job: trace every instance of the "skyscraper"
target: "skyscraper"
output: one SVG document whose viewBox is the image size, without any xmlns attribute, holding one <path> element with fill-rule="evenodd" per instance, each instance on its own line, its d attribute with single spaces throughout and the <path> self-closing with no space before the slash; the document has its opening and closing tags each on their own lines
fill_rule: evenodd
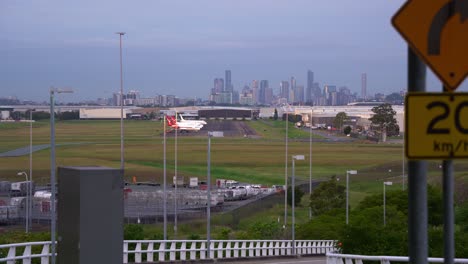
<svg viewBox="0 0 468 264">
<path fill-rule="evenodd" d="M 307 75 L 307 82 L 306 91 L 305 102 L 312 102 L 313 98 L 313 91 L 314 73 L 310 70 L 308 70 Z"/>
<path fill-rule="evenodd" d="M 228 92 L 233 92 L 233 88 L 231 80 L 231 70 L 226 70 L 225 73 L 225 91 Z"/>
<path fill-rule="evenodd" d="M 258 84 L 258 80 L 253 80 L 251 86 L 253 96 L 253 100 L 255 104 L 259 102 L 259 93 Z"/>
<path fill-rule="evenodd" d="M 367 77 L 366 73 L 362 73 L 361 80 L 362 84 L 361 91 L 361 95 L 362 99 L 367 100 Z"/>
<path fill-rule="evenodd" d="M 268 103 L 266 101 L 267 90 L 269 87 L 268 80 L 261 80 L 260 84 L 259 97 L 258 101 L 260 104 L 264 104 Z"/>
<path fill-rule="evenodd" d="M 286 99 L 286 101 L 289 101 L 289 82 L 287 81 L 281 81 L 280 84 L 280 97 Z"/>
</svg>

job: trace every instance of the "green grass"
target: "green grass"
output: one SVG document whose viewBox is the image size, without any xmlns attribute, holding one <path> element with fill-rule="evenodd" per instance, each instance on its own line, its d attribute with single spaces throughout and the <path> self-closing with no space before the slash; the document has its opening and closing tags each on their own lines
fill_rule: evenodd
<svg viewBox="0 0 468 264">
<path fill-rule="evenodd" d="M 402 152 L 402 144 L 378 144 L 363 142 L 338 143 L 313 142 L 312 151 L 312 179 L 327 179 L 335 174 L 344 185 L 347 170 L 358 170 L 358 175 L 350 175 L 350 203 L 353 208 L 367 195 L 382 192 L 382 181 L 390 180 L 395 183 L 388 190 L 401 188 Z M 265 184 L 284 184 L 285 170 L 285 124 L 282 120 L 245 121 L 261 135 L 260 139 L 224 137 L 212 139 L 211 157 L 212 179 L 233 179 L 238 181 Z M 86 142 L 86 144 L 57 146 L 56 153 L 58 166 L 80 166 L 97 165 L 118 168 L 120 164 L 120 121 L 59 121 L 56 125 L 57 144 Z M 125 176 L 128 181 L 134 176 L 140 181 L 153 181 L 162 182 L 163 172 L 163 126 L 161 122 L 125 120 L 125 155 L 126 165 Z M 178 174 L 186 177 L 195 176 L 204 178 L 207 171 L 207 137 L 178 137 Z M 309 178 L 309 132 L 294 128 L 291 123 L 288 133 L 290 140 L 288 147 L 288 175 L 291 175 L 291 155 L 306 154 L 306 160 L 296 162 L 295 173 L 297 181 L 307 182 Z M 29 124 L 15 123 L 0 127 L 0 151 L 8 151 L 29 145 Z M 18 180 L 17 172 L 29 170 L 29 155 L 19 157 L 0 158 L 0 180 Z M 49 183 L 50 167 L 50 149 L 33 153 L 33 178 L 40 184 Z M 259 210 L 239 220 L 238 227 L 242 228 L 256 221 L 264 219 L 274 220 L 283 215 L 282 203 L 269 209 Z M 33 132 L 33 145 L 49 144 L 49 122 L 35 122 Z M 199 234 L 204 237 L 204 220 L 198 220 L 187 223 L 180 222 L 179 235 Z M 167 138 L 167 176 L 172 177 L 175 161 L 174 138 Z M 468 163 L 464 160 L 455 162 L 455 174 L 458 180 L 468 181 Z M 430 162 L 428 178 L 431 183 L 440 185 L 441 173 L 437 162 Z M 308 220 L 308 207 L 298 207 L 296 213 L 298 224 Z M 224 220 L 232 216 L 215 214 L 213 218 L 214 228 L 222 229 Z M 153 230 L 161 230 L 159 225 L 146 227 Z"/>
</svg>

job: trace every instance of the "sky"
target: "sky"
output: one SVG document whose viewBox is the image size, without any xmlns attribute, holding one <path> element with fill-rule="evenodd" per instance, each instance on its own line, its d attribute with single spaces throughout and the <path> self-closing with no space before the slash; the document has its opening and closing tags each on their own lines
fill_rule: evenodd
<svg viewBox="0 0 468 264">
<path fill-rule="evenodd" d="M 15 96 L 22 100 L 47 101 L 49 87 L 68 87 L 74 89 L 74 94 L 59 95 L 65 101 L 93 100 L 100 97 L 107 98 L 120 89 L 119 37 L 115 32 L 127 32 L 123 37 L 123 67 L 124 91 L 139 90 L 143 98 L 161 94 L 172 94 L 182 98 L 198 98 L 207 99 L 215 77 L 224 78 L 225 69 L 231 69 L 234 88 L 238 90 L 253 80 L 268 80 L 271 88 L 278 94 L 280 81 L 296 77 L 298 85 L 306 85 L 307 70 L 312 70 L 319 85 L 346 86 L 360 95 L 362 73 L 367 73 L 367 94 L 398 92 L 407 88 L 407 45 L 391 25 L 391 18 L 405 0 L 168 0 L 139 0 L 135 1 L 107 0 L 64 1 L 60 0 L 0 0 L 0 97 Z M 427 90 L 441 91 L 441 82 L 428 69 Z M 457 91 L 468 91 L 468 81 L 465 81 Z"/>
</svg>

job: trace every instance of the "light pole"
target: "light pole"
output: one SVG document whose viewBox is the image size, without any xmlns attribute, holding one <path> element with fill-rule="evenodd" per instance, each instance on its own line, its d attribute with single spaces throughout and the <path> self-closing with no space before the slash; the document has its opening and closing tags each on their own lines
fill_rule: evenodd
<svg viewBox="0 0 468 264">
<path fill-rule="evenodd" d="M 292 235 L 292 254 L 295 255 L 295 160 L 304 160 L 304 155 L 293 155 L 292 158 L 292 181 L 291 185 L 292 191 L 292 229 L 291 227 Z"/>
<path fill-rule="evenodd" d="M 312 117 L 313 111 L 311 106 L 310 124 L 310 131 L 309 157 L 309 197 L 311 196 L 312 188 Z M 313 219 L 312 218 L 312 211 L 311 206 L 309 201 L 309 220 Z"/>
<path fill-rule="evenodd" d="M 51 198 L 50 202 L 51 222 L 51 263 L 54 264 L 56 263 L 56 239 L 55 235 L 56 231 L 56 204 L 55 206 L 56 198 L 56 174 L 55 145 L 55 116 L 54 103 L 55 105 L 54 96 L 55 93 L 73 93 L 73 89 L 62 89 L 50 87 L 50 139 L 51 143 L 50 145 L 51 149 L 50 154 L 50 160 L 51 164 L 50 168 L 51 172 L 50 185 L 51 183 Z"/>
<path fill-rule="evenodd" d="M 121 169 L 123 172 L 124 168 L 124 143 L 123 118 L 123 74 L 122 53 L 122 36 L 125 35 L 125 32 L 117 32 L 115 33 L 119 35 L 120 41 L 120 96 L 121 116 L 120 120 L 121 144 Z"/>
<path fill-rule="evenodd" d="M 287 221 L 287 196 L 288 190 L 287 192 L 288 186 L 288 123 L 289 123 L 288 119 L 288 115 L 289 107 L 288 109 L 284 108 L 286 113 L 286 126 L 285 145 L 285 187 L 284 192 L 285 190 L 284 213 L 284 223 L 283 227 L 284 231 L 286 229 Z"/>
<path fill-rule="evenodd" d="M 356 170 L 349 170 L 347 171 L 346 172 L 346 225 L 348 224 L 349 220 L 349 200 L 348 202 L 349 196 L 349 174 L 353 175 L 358 173 L 357 172 Z"/>
<path fill-rule="evenodd" d="M 167 197 L 166 170 L 166 129 L 167 115 L 165 112 L 164 116 L 164 120 L 163 125 L 164 128 L 163 133 L 163 238 L 166 242 L 167 238 Z"/>
<path fill-rule="evenodd" d="M 33 210 L 32 195 L 33 197 L 32 188 L 32 177 L 33 173 L 32 168 L 32 133 L 33 125 L 32 112 L 36 110 L 34 109 L 30 109 L 30 146 L 29 165 L 29 174 L 30 182 L 31 182 L 28 189 L 29 189 L 29 213 L 30 215 L 28 225 L 31 230 L 32 230 L 32 222 Z"/>
<path fill-rule="evenodd" d="M 27 185 L 26 192 L 26 196 L 25 213 L 25 233 L 28 233 L 29 231 L 29 194 L 30 189 L 28 185 Z M 23 171 L 24 172 L 18 172 L 17 175 L 20 176 L 24 175 L 25 177 L 26 184 L 28 184 L 29 184 L 28 177 L 27 173 Z"/>
<path fill-rule="evenodd" d="M 386 225 L 386 187 L 384 186 L 391 186 L 393 183 L 389 181 L 387 182 L 383 182 L 383 223 L 385 227 Z"/>
<path fill-rule="evenodd" d="M 210 258 L 210 252 L 211 232 L 211 179 L 211 138 L 214 137 L 223 137 L 223 132 L 221 131 L 209 131 L 208 134 L 208 140 L 207 161 L 207 214 L 207 257 Z"/>
<path fill-rule="evenodd" d="M 174 175 L 175 179 L 175 184 L 174 182 L 175 187 L 174 204 L 174 238 L 178 237 L 177 236 L 177 192 L 178 184 L 177 165 L 177 129 L 175 129 L 175 171 Z M 175 115 L 176 121 L 177 119 L 177 112 L 176 110 Z"/>
</svg>

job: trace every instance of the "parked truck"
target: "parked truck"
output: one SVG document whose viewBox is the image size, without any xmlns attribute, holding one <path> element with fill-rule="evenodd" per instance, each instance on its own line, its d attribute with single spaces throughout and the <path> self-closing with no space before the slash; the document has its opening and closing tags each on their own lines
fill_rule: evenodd
<svg viewBox="0 0 468 264">
<path fill-rule="evenodd" d="M 24 181 L 20 182 L 15 182 L 11 183 L 11 194 L 14 196 L 26 196 L 28 191 L 29 186 L 32 185 L 32 193 L 34 193 L 35 189 L 34 182 L 28 181 Z"/>
<path fill-rule="evenodd" d="M 199 185 L 198 178 L 199 177 L 190 177 L 189 182 L 189 187 L 192 188 L 198 188 L 198 183 Z"/>
<path fill-rule="evenodd" d="M 182 176 L 173 176 L 173 187 L 177 186 L 178 187 L 187 187 L 187 186 L 184 181 L 184 177 Z"/>
</svg>

